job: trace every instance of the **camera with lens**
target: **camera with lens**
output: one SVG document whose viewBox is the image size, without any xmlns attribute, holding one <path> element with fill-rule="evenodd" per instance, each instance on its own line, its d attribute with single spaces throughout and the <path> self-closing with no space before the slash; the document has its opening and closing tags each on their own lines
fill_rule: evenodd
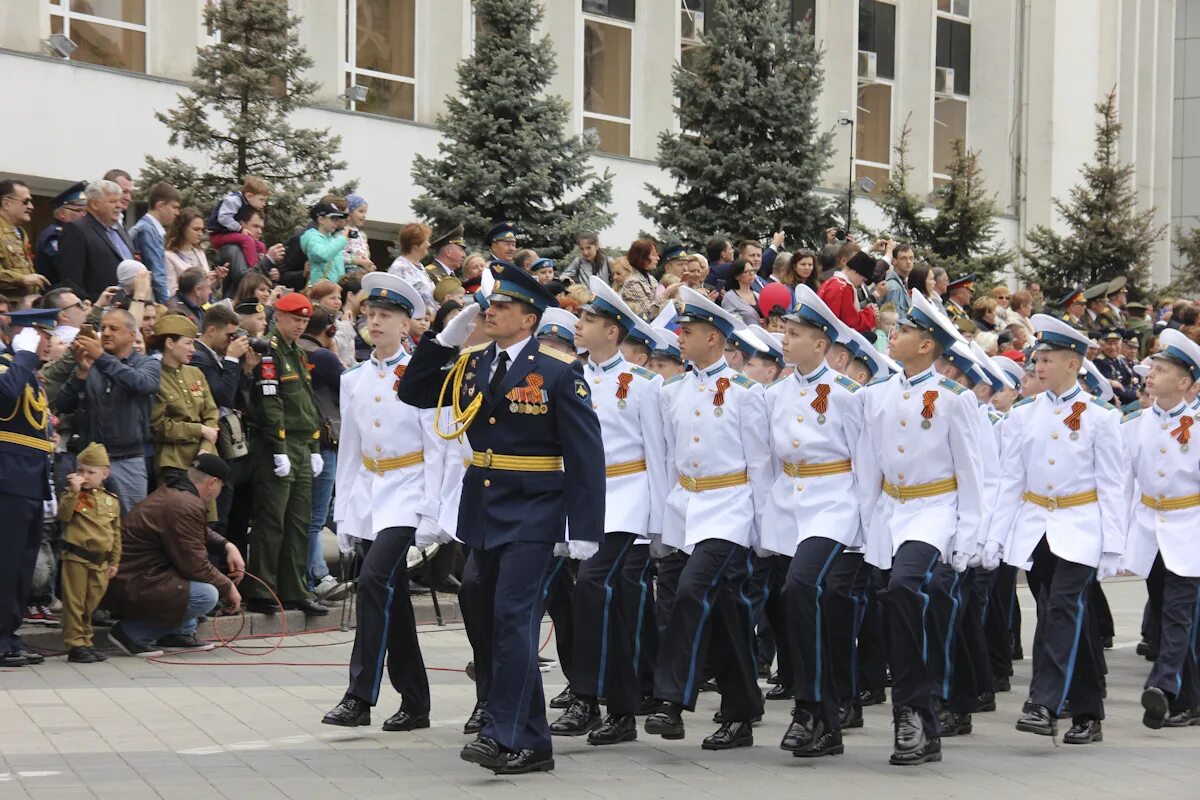
<svg viewBox="0 0 1200 800">
<path fill-rule="evenodd" d="M 270 344 L 269 340 L 263 338 L 250 336 L 247 330 L 240 328 L 235 333 L 237 338 L 246 338 L 250 349 L 260 356 L 265 356 L 269 354 L 270 350 Z"/>
</svg>

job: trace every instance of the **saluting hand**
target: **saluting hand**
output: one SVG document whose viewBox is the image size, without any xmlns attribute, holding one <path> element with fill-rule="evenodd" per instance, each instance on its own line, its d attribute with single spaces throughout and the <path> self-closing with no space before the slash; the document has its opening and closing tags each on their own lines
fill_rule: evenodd
<svg viewBox="0 0 1200 800">
<path fill-rule="evenodd" d="M 472 304 L 467 306 L 445 326 L 442 332 L 437 335 L 436 341 L 444 347 L 458 348 L 464 344 L 475 328 L 474 321 L 481 311 L 477 304 Z"/>
</svg>

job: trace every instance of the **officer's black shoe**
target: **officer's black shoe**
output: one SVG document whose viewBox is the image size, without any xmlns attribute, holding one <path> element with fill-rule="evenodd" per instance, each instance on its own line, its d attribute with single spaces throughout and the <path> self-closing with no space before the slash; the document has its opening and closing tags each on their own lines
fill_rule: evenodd
<svg viewBox="0 0 1200 800">
<path fill-rule="evenodd" d="M 766 680 L 770 678 L 772 673 L 771 664 L 760 662 L 758 665 L 758 678 Z"/>
<path fill-rule="evenodd" d="M 1169 711 L 1169 702 L 1164 692 L 1156 687 L 1152 687 L 1144 690 L 1141 696 L 1141 704 L 1144 709 L 1143 724 L 1150 729 L 1161 729 L 1165 724 Z"/>
<path fill-rule="evenodd" d="M 702 749 L 709 750 L 724 750 L 752 746 L 753 742 L 752 726 L 750 722 L 740 721 L 722 723 L 718 730 L 702 741 Z"/>
<path fill-rule="evenodd" d="M 506 760 L 507 754 L 496 740 L 486 736 L 480 735 L 474 740 L 465 745 L 460 752 L 461 759 L 494 770 L 500 767 Z"/>
<path fill-rule="evenodd" d="M 1103 741 L 1101 721 L 1093 719 L 1076 719 L 1070 728 L 1063 736 L 1063 744 L 1088 744 Z"/>
<path fill-rule="evenodd" d="M 859 703 L 864 707 L 879 704 L 886 702 L 886 691 L 882 688 L 876 689 L 865 689 L 860 692 L 858 696 Z"/>
<path fill-rule="evenodd" d="M 486 701 L 481 701 L 476 703 L 474 708 L 463 728 L 463 733 L 467 735 L 477 734 L 481 732 L 487 719 L 487 714 L 486 709 L 487 705 Z"/>
<path fill-rule="evenodd" d="M 793 690 L 779 682 L 766 692 L 765 697 L 766 700 L 789 700 L 793 699 Z"/>
<path fill-rule="evenodd" d="M 560 693 L 549 701 L 549 707 L 555 709 L 568 709 L 575 701 L 575 696 L 570 686 L 568 684 Z"/>
<path fill-rule="evenodd" d="M 470 680 L 475 681 L 476 679 L 476 674 L 475 665 L 473 661 L 469 661 L 466 665 L 464 670 L 467 676 Z"/>
<path fill-rule="evenodd" d="M 1057 721 L 1048 708 L 1028 702 L 1026 710 L 1016 723 L 1017 730 L 1045 736 L 1054 736 L 1057 731 Z"/>
<path fill-rule="evenodd" d="M 856 702 L 852 702 L 846 705 L 839 706 L 838 712 L 839 716 L 839 728 L 843 730 L 848 729 L 864 727 L 864 720 L 862 706 Z"/>
<path fill-rule="evenodd" d="M 636 716 L 646 716 L 653 713 L 658 709 L 659 705 L 655 700 L 652 695 L 643 695 L 641 704 L 636 713 Z"/>
<path fill-rule="evenodd" d="M 1101 642 L 1102 640 L 1102 648 L 1106 650 L 1112 649 L 1114 645 L 1114 641 L 1112 636 L 1103 636 Z"/>
<path fill-rule="evenodd" d="M 430 728 L 430 720 L 428 712 L 421 714 L 414 714 L 401 708 L 383 723 L 382 730 L 390 732 L 409 731 L 420 729 Z"/>
<path fill-rule="evenodd" d="M 97 650 L 93 647 L 88 647 L 93 657 L 96 662 L 103 662 L 107 661 L 107 656 Z"/>
<path fill-rule="evenodd" d="M 1018 637 L 1014 635 L 1013 640 L 1012 661 L 1019 661 L 1024 660 L 1023 649 L 1022 643 Z"/>
<path fill-rule="evenodd" d="M 598 746 L 608 745 L 637 740 L 636 716 L 632 715 L 621 715 L 609 714 L 600 725 L 588 734 L 588 744 Z"/>
<path fill-rule="evenodd" d="M 841 731 L 830 731 L 822 722 L 818 722 L 814 730 L 815 735 L 809 745 L 793 752 L 793 756 L 803 758 L 814 758 L 832 755 L 839 755 L 844 754 L 844 748 Z"/>
<path fill-rule="evenodd" d="M 1157 658 L 1157 653 L 1154 652 L 1150 644 L 1147 641 L 1143 640 L 1136 645 L 1136 654 L 1142 656 L 1149 661 L 1155 661 Z"/>
<path fill-rule="evenodd" d="M 552 750 L 537 751 L 529 749 L 523 749 L 516 752 L 508 752 L 504 753 L 498 765 L 493 768 L 494 774 L 501 775 L 522 774 L 541 771 L 552 771 L 555 767 Z"/>
<path fill-rule="evenodd" d="M 365 701 L 346 693 L 336 706 L 323 717 L 322 722 L 324 724 L 346 727 L 368 726 L 371 724 L 370 705 Z"/>
<path fill-rule="evenodd" d="M 684 738 L 685 734 L 684 725 L 681 714 L 682 707 L 674 703 L 662 703 L 658 710 L 647 717 L 644 724 L 644 731 L 649 734 L 659 735 L 666 739 L 674 740 Z"/>
<path fill-rule="evenodd" d="M 712 721 L 717 724 L 721 724 L 726 721 L 722 712 L 718 709 L 713 716 Z M 760 723 L 764 717 L 760 714 L 752 718 L 751 722 L 755 724 Z"/>
<path fill-rule="evenodd" d="M 971 734 L 973 727 L 971 714 L 955 712 L 948 709 L 942 709 L 938 714 L 939 737 L 952 737 Z"/>
<path fill-rule="evenodd" d="M 719 688 L 715 680 L 710 678 L 702 683 L 699 688 L 699 692 L 718 692 Z"/>
<path fill-rule="evenodd" d="M 977 697 L 978 705 L 976 711 L 980 713 L 992 712 L 996 710 L 996 701 L 994 692 L 986 691 L 981 694 Z"/>
<path fill-rule="evenodd" d="M 549 725 L 551 735 L 566 736 L 580 736 L 588 733 L 598 727 L 602 721 L 599 706 L 595 700 L 587 700 L 577 699 L 560 717 Z"/>
<path fill-rule="evenodd" d="M 29 663 L 22 651 L 16 650 L 0 654 L 0 667 L 19 667 L 28 665 Z"/>
<path fill-rule="evenodd" d="M 253 613 L 272 614 L 278 613 L 282 607 L 270 599 L 258 598 L 253 598 L 245 601 L 244 605 L 246 610 Z"/>
<path fill-rule="evenodd" d="M 791 752 L 795 752 L 808 747 L 813 743 L 816 720 L 808 708 L 798 707 L 793 712 L 792 720 L 783 737 L 780 744 L 780 749 Z"/>
<path fill-rule="evenodd" d="M 995 686 L 995 693 L 1011 692 L 1011 681 L 1009 675 L 996 679 Z"/>
<path fill-rule="evenodd" d="M 1164 722 L 1164 727 L 1173 728 L 1193 726 L 1200 725 L 1200 709 L 1193 708 L 1170 714 L 1166 718 Z"/>
<path fill-rule="evenodd" d="M 323 616 L 329 614 L 329 609 L 313 598 L 306 598 L 302 600 L 290 602 L 285 604 L 285 608 L 303 611 L 306 616 Z"/>
<path fill-rule="evenodd" d="M 923 721 L 918 711 L 914 708 L 905 706 L 894 708 L 894 750 L 888 762 L 894 765 L 916 765 L 924 763 L 941 761 L 940 738 L 931 738 L 926 736 Z"/>
<path fill-rule="evenodd" d="M 767 679 L 767 683 L 773 686 L 777 686 L 782 682 L 778 670 L 770 675 Z"/>
<path fill-rule="evenodd" d="M 72 663 L 96 663 L 104 659 L 92 648 L 85 646 L 77 646 L 69 649 L 67 660 Z"/>
</svg>

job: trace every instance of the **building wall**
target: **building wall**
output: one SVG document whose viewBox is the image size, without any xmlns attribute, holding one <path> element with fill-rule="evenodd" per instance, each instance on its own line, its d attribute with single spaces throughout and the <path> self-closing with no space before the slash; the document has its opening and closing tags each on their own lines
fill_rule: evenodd
<svg viewBox="0 0 1200 800">
<path fill-rule="evenodd" d="M 1174 34 L 1175 38 L 1173 52 L 1174 85 L 1172 109 L 1173 134 L 1172 139 L 1170 220 L 1172 231 L 1200 227 L 1200 0 L 1178 0 Z"/>
</svg>

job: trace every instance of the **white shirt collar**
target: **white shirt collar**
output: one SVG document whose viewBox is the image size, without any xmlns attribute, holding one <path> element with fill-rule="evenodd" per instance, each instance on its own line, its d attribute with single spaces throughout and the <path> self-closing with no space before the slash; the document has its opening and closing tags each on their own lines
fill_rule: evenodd
<svg viewBox="0 0 1200 800">
<path fill-rule="evenodd" d="M 502 350 L 504 352 L 508 354 L 508 362 L 510 367 L 515 363 L 518 356 L 532 337 L 532 335 Z M 498 363 L 500 349 L 498 348 L 496 359 L 494 363 Z"/>
<path fill-rule="evenodd" d="M 798 370 L 793 372 L 796 381 L 802 385 L 808 385 L 815 382 L 827 373 L 830 369 L 824 359 L 820 366 L 811 373 L 807 375 L 801 375 Z"/>
<path fill-rule="evenodd" d="M 1188 407 L 1186 401 L 1182 401 L 1171 409 L 1165 410 L 1160 407 L 1156 401 L 1152 406 L 1153 411 L 1157 417 L 1173 419 L 1181 416 Z"/>
<path fill-rule="evenodd" d="M 622 355 L 618 349 L 616 354 L 609 359 L 602 363 L 597 363 L 589 357 L 587 363 L 588 368 L 592 371 L 608 372 L 620 363 L 623 359 Z"/>
<path fill-rule="evenodd" d="M 370 357 L 371 364 L 380 369 L 385 369 L 394 367 L 406 357 L 410 354 L 401 346 L 393 356 L 385 361 L 378 358 L 375 351 L 373 350 Z"/>
<path fill-rule="evenodd" d="M 1048 389 L 1044 391 L 1045 396 L 1054 404 L 1057 405 L 1081 399 L 1080 395 L 1084 394 L 1080 386 L 1076 385 L 1064 393 L 1060 396 L 1056 396 L 1053 392 Z"/>
<path fill-rule="evenodd" d="M 902 372 L 898 374 L 901 384 L 907 388 L 926 383 L 932 378 L 936 376 L 935 367 L 931 366 L 910 378 Z"/>
<path fill-rule="evenodd" d="M 728 367 L 726 359 L 722 356 L 714 363 L 703 369 L 696 367 L 693 373 L 701 380 L 703 380 L 717 375 Z"/>
</svg>

